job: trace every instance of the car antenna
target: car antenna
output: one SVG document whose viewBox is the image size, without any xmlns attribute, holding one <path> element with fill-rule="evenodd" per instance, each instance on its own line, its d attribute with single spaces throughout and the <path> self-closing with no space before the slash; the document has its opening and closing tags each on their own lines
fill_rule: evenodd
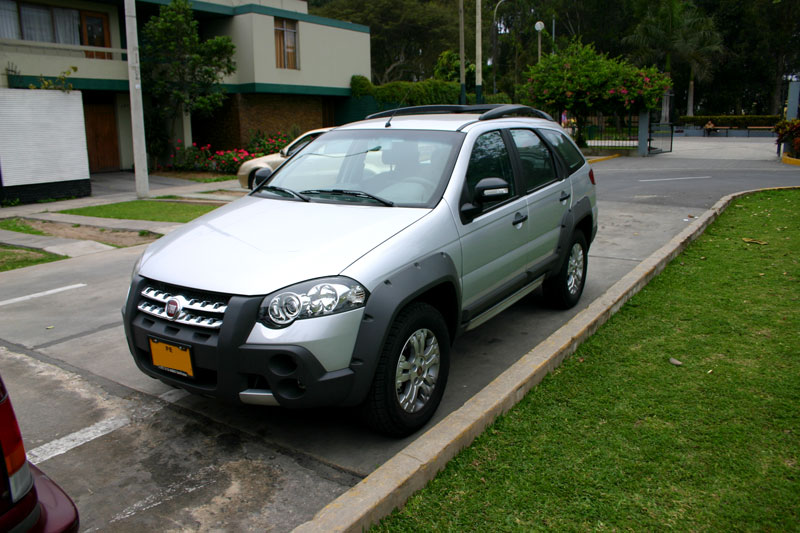
<svg viewBox="0 0 800 533">
<path fill-rule="evenodd" d="M 390 116 L 385 124 L 385 128 L 391 127 L 391 122 L 394 117 L 401 108 L 403 108 L 405 102 L 411 90 L 411 84 L 407 89 L 405 94 L 401 100 L 398 106 Z"/>
</svg>

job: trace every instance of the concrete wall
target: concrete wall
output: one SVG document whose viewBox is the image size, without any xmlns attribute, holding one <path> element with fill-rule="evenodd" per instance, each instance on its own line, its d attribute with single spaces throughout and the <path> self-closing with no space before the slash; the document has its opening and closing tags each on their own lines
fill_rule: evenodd
<svg viewBox="0 0 800 533">
<path fill-rule="evenodd" d="M 66 93 L 56 90 L 0 89 L 0 170 L 3 187 L 11 187 L 89 179 L 89 169 L 81 92 L 77 91 Z"/>
<path fill-rule="evenodd" d="M 204 23 L 204 33 L 230 36 L 236 46 L 237 72 L 225 79 L 224 84 L 235 85 L 256 84 L 256 92 L 272 92 L 278 90 L 275 86 L 290 86 L 280 88 L 279 92 L 294 92 L 291 87 L 296 87 L 299 93 L 311 87 L 349 89 L 350 79 L 355 73 L 370 77 L 370 34 L 362 31 L 356 31 L 303 21 L 298 21 L 298 69 L 280 69 L 276 67 L 276 58 L 274 26 L 275 17 L 257 13 L 247 13 L 229 18 Z M 259 84 L 266 86 L 259 88 Z"/>
</svg>

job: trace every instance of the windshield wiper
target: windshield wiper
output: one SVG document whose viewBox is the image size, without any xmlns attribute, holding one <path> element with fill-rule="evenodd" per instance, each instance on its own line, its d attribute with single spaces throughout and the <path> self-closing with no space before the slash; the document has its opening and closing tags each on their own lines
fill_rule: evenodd
<svg viewBox="0 0 800 533">
<path fill-rule="evenodd" d="M 314 189 L 312 190 L 308 190 L 302 191 L 302 194 L 324 194 L 348 196 L 371 199 L 389 207 L 393 207 L 395 204 L 391 201 L 363 191 L 339 189 Z"/>
<path fill-rule="evenodd" d="M 305 202 L 309 202 L 309 198 L 303 194 L 299 193 L 287 188 L 272 185 L 268 185 L 261 188 L 267 190 L 285 193 L 293 197 L 301 199 Z"/>
</svg>

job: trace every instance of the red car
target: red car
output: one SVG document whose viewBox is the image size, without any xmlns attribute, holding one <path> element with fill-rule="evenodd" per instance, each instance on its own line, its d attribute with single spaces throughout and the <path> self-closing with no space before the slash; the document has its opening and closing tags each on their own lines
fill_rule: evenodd
<svg viewBox="0 0 800 533">
<path fill-rule="evenodd" d="M 65 492 L 35 466 L 28 462 L 15 414 L 5 386 L 0 377 L 0 449 L 4 460 L 0 466 L 0 531 L 27 532 L 77 532 L 79 527 L 78 512 L 73 502 Z"/>
</svg>

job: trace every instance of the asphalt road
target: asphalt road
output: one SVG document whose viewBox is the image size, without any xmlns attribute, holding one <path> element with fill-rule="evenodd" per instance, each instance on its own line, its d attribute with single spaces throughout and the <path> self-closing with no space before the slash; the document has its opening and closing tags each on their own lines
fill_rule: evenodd
<svg viewBox="0 0 800 533">
<path fill-rule="evenodd" d="M 29 455 L 77 501 L 84 531 L 199 530 L 286 531 L 309 519 L 328 502 L 360 480 L 413 439 L 390 440 L 363 429 L 349 410 L 326 409 L 302 411 L 227 405 L 188 395 L 141 374 L 135 367 L 125 344 L 120 312 L 132 267 L 142 248 L 109 251 L 0 274 L 0 368 L 15 405 Z M 674 152 L 646 158 L 619 158 L 595 164 L 601 227 L 590 252 L 588 283 L 580 306 L 568 312 L 554 312 L 541 306 L 536 294 L 455 342 L 449 385 L 435 421 L 455 409 L 686 226 L 689 221 L 729 193 L 758 188 L 800 184 L 800 168 L 777 163 L 772 139 L 676 139 Z"/>
</svg>

